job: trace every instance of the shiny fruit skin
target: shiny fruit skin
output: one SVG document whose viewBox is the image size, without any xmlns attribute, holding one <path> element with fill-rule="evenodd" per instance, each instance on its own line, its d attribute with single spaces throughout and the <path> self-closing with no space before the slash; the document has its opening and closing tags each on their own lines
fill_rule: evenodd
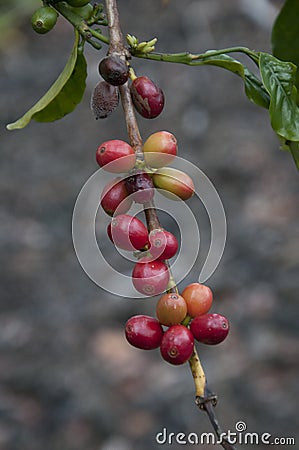
<svg viewBox="0 0 299 450">
<path fill-rule="evenodd" d="M 89 0 L 66 0 L 66 1 L 70 6 L 75 7 L 82 7 L 88 4 L 89 2 Z"/>
<path fill-rule="evenodd" d="M 156 117 L 162 112 L 164 105 L 164 95 L 162 90 L 151 80 L 147 76 L 142 76 L 134 79 L 131 85 L 130 90 L 133 103 L 136 109 L 144 118 L 151 119 Z"/>
<path fill-rule="evenodd" d="M 131 198 L 129 197 L 126 189 L 124 180 L 119 177 L 110 181 L 104 188 L 101 197 L 101 205 L 104 210 L 108 215 L 113 216 L 114 213 L 117 212 L 117 214 L 124 214 L 129 210 L 133 203 Z"/>
<path fill-rule="evenodd" d="M 221 343 L 225 339 L 228 334 L 230 326 L 227 318 L 219 314 L 206 314 L 197 316 L 191 321 L 190 329 L 195 339 L 202 343 L 211 345 L 215 345 Z"/>
<path fill-rule="evenodd" d="M 58 14 L 54 9 L 48 6 L 43 6 L 36 10 L 32 16 L 31 21 L 32 28 L 38 33 L 41 34 L 45 34 L 52 30 L 57 22 Z"/>
<path fill-rule="evenodd" d="M 129 75 L 129 69 L 125 61 L 118 56 L 109 55 L 100 61 L 99 68 L 99 72 L 105 81 L 114 86 L 119 86 L 124 84 L 127 82 Z"/>
<path fill-rule="evenodd" d="M 162 190 L 160 192 L 165 196 L 174 200 L 186 200 L 190 198 L 194 193 L 194 184 L 190 176 L 183 172 L 177 169 L 168 167 L 166 167 L 157 170 L 152 177 L 155 188 Z"/>
<path fill-rule="evenodd" d="M 111 114 L 115 110 L 119 103 L 119 92 L 118 88 L 111 85 L 105 81 L 100 81 L 95 87 L 92 94 L 91 101 L 91 108 L 94 114 L 96 119 L 101 119 L 105 118 Z"/>
<path fill-rule="evenodd" d="M 161 131 L 153 134 L 148 137 L 143 146 L 144 158 L 147 165 L 154 168 L 159 168 L 163 167 L 167 165 L 174 159 L 177 154 L 177 141 L 174 135 L 167 131 Z"/>
<path fill-rule="evenodd" d="M 186 303 L 184 299 L 181 295 L 174 293 L 165 293 L 159 300 L 156 307 L 156 315 L 158 319 L 161 324 L 169 327 L 170 326 L 178 324 L 183 321 L 186 316 L 187 312 L 187 307 Z"/>
<path fill-rule="evenodd" d="M 163 329 L 161 325 L 158 320 L 153 317 L 144 315 L 137 315 L 132 317 L 126 322 L 125 329 L 125 335 L 128 342 L 135 347 L 141 349 L 147 350 L 151 350 L 159 347 L 161 343 L 163 335 Z"/>
<path fill-rule="evenodd" d="M 159 229 L 155 229 L 150 232 L 149 236 L 149 240 L 150 246 L 149 250 L 153 258 L 153 259 L 166 260 L 172 258 L 177 253 L 178 247 L 178 242 L 175 236 L 171 233 L 165 230 Z"/>
<path fill-rule="evenodd" d="M 146 172 L 138 171 L 127 177 L 125 182 L 126 188 L 128 192 L 136 203 L 140 203 L 143 204 L 152 200 L 154 196 L 154 188 L 152 180 L 150 176 Z"/>
<path fill-rule="evenodd" d="M 183 364 L 189 360 L 192 355 L 194 347 L 194 338 L 192 334 L 188 328 L 182 325 L 173 325 L 165 331 L 162 340 L 160 347 L 161 354 L 164 360 L 174 365 L 179 365 Z"/>
<path fill-rule="evenodd" d="M 112 173 L 117 173 L 128 172 L 134 167 L 136 160 L 135 152 L 131 146 L 127 142 L 120 140 L 110 140 L 101 144 L 98 148 L 96 152 L 96 159 L 99 166 Z M 114 164 L 107 165 L 112 162 Z"/>
<path fill-rule="evenodd" d="M 184 298 L 187 304 L 188 311 L 188 315 L 193 317 L 205 314 L 208 312 L 212 305 L 213 299 L 213 294 L 211 290 L 208 286 L 198 283 L 192 283 L 185 288 L 181 294 Z"/>
<path fill-rule="evenodd" d="M 137 291 L 145 295 L 149 296 L 153 296 L 161 293 L 165 291 L 168 285 L 169 279 L 169 273 L 168 268 L 164 262 L 158 261 L 152 261 L 151 258 L 143 257 L 135 264 L 132 274 L 132 281 L 134 286 Z"/>
<path fill-rule="evenodd" d="M 107 233 L 110 239 L 115 245 L 115 246 L 124 250 L 133 251 L 139 250 L 143 248 L 148 242 L 148 233 L 147 229 L 143 223 L 136 217 L 124 214 L 121 214 L 114 217 L 110 223 L 107 228 Z"/>
</svg>

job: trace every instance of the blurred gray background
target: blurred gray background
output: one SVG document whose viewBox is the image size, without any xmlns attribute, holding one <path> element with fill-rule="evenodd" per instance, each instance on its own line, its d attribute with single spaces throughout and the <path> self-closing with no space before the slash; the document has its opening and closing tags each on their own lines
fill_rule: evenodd
<svg viewBox="0 0 299 450">
<path fill-rule="evenodd" d="M 103 140 L 115 138 L 127 139 L 121 108 L 103 122 L 95 121 L 89 107 L 91 91 L 98 79 L 97 64 L 106 52 L 87 48 L 88 70 L 87 88 L 83 101 L 74 113 L 60 121 L 49 124 L 32 123 L 22 131 L 7 132 L 4 125 L 20 117 L 46 90 L 62 69 L 72 46 L 72 29 L 61 18 L 51 33 L 41 37 L 31 30 L 30 16 L 40 1 L 0 1 L 2 35 L 0 45 L 1 102 L 0 229 L 1 262 L 0 371 L 0 450 L 148 450 L 163 447 L 155 443 L 155 435 L 165 427 L 172 433 L 212 431 L 206 416 L 195 408 L 193 383 L 188 366 L 173 367 L 161 360 L 158 351 L 146 352 L 132 348 L 124 339 L 123 326 L 128 317 L 136 313 L 154 314 L 156 298 L 143 301 L 115 297 L 102 290 L 89 279 L 79 265 L 72 245 L 71 220 L 75 200 L 84 183 L 97 168 L 94 151 Z M 179 153 L 202 169 L 213 182 L 220 195 L 226 211 L 228 230 L 226 249 L 220 265 L 208 282 L 215 294 L 213 310 L 227 315 L 231 323 L 231 334 L 221 346 L 198 348 L 212 388 L 219 396 L 217 414 L 224 428 L 235 431 L 235 423 L 241 419 L 247 423 L 247 431 L 294 438 L 298 430 L 297 398 L 299 394 L 298 375 L 298 268 L 299 243 L 298 175 L 291 157 L 279 149 L 279 144 L 270 127 L 267 111 L 251 104 L 245 97 L 241 80 L 221 69 L 210 67 L 197 68 L 134 59 L 133 63 L 138 75 L 145 74 L 161 85 L 166 97 L 165 109 L 160 117 L 151 121 L 138 118 L 143 137 L 162 129 L 173 131 L 179 142 Z M 193 52 L 238 45 L 265 51 L 270 51 L 271 26 L 282 2 L 227 0 L 120 1 L 119 6 L 123 32 L 137 35 L 142 41 L 158 36 L 157 51 L 179 52 L 186 50 Z M 116 264 L 120 257 L 111 252 L 111 244 L 105 240 L 100 244 Z M 209 239 L 209 220 L 202 218 L 203 244 Z M 196 270 L 181 285 L 196 281 Z M 182 446 L 174 443 L 171 448 L 178 449 Z M 204 215 L 199 206 L 198 218 Z"/>
</svg>

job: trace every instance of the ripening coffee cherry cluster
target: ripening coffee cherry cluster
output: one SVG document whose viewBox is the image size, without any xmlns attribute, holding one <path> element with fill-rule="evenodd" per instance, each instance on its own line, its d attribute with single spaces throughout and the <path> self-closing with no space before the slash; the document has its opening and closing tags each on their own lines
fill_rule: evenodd
<svg viewBox="0 0 299 450">
<path fill-rule="evenodd" d="M 118 207 L 121 207 L 121 212 L 127 212 L 133 201 L 141 204 L 145 204 L 153 199 L 156 189 L 165 196 L 175 200 L 188 200 L 194 193 L 194 184 L 190 176 L 180 170 L 167 166 L 177 156 L 177 141 L 174 135 L 167 131 L 159 131 L 149 136 L 142 148 L 144 156 L 144 163 L 141 168 L 133 148 L 127 142 L 117 139 L 106 141 L 99 145 L 96 152 L 96 160 L 99 166 L 110 173 L 120 174 L 121 173 L 126 174 L 125 179 L 117 178 L 111 181 L 105 188 L 102 197 L 101 204 L 106 213 L 112 216 L 116 211 Z M 130 201 L 125 201 L 126 197 L 130 197 Z"/>
<path fill-rule="evenodd" d="M 126 59 L 115 54 L 110 54 L 100 61 L 98 69 L 100 74 L 104 81 L 100 81 L 96 86 L 93 91 L 91 102 L 91 108 L 94 113 L 96 119 L 100 119 L 105 118 L 113 112 L 118 105 L 119 101 L 119 87 L 126 83 L 131 78 L 132 80 L 130 87 L 130 91 L 133 104 L 137 112 L 145 118 L 152 119 L 158 116 L 163 111 L 165 99 L 163 92 L 152 80 L 145 76 L 136 77 L 132 69 L 131 70 Z"/>
<path fill-rule="evenodd" d="M 160 228 L 149 233 L 146 227 L 141 220 L 134 216 L 127 214 L 117 214 L 112 219 L 107 228 L 107 234 L 112 243 L 118 248 L 133 252 L 140 251 L 140 257 L 133 267 L 132 276 L 132 282 L 136 290 L 146 296 L 158 295 L 167 289 L 170 277 L 168 267 L 165 260 L 173 257 L 176 253 L 178 249 L 178 244 L 177 240 L 173 234 Z"/>
<path fill-rule="evenodd" d="M 145 315 L 137 315 L 130 318 L 125 325 L 125 335 L 130 344 L 140 349 L 150 350 L 160 348 L 161 357 L 170 364 L 179 365 L 186 363 L 193 354 L 195 340 L 205 344 L 215 345 L 223 341 L 229 332 L 229 322 L 224 316 L 214 313 L 209 313 L 213 300 L 211 288 L 199 283 L 193 283 L 187 286 L 181 294 L 174 292 L 167 261 L 177 254 L 179 246 L 175 236 L 161 227 L 149 230 L 142 221 L 135 216 L 128 214 L 133 202 L 144 205 L 144 209 L 151 207 L 156 190 L 172 200 L 188 200 L 194 193 L 194 184 L 189 175 L 178 169 L 169 166 L 176 156 L 178 147 L 176 137 L 168 131 L 158 131 L 147 138 L 142 147 L 144 161 L 137 159 L 134 149 L 125 141 L 115 139 L 103 142 L 96 151 L 96 160 L 100 167 L 113 174 L 124 174 L 113 179 L 105 186 L 101 196 L 101 207 L 112 218 L 107 228 L 108 237 L 116 247 L 128 251 L 134 252 L 138 259 L 132 270 L 132 282 L 136 290 L 145 296 L 161 295 L 156 307 L 156 317 Z M 106 118 L 117 106 L 119 99 L 119 87 L 132 78 L 130 89 L 132 101 L 139 114 L 150 119 L 158 116 L 164 107 L 164 93 L 146 76 L 136 77 L 130 70 L 126 61 L 115 55 L 109 55 L 99 63 L 99 71 L 103 79 L 94 90 L 91 103 L 96 118 Z"/>
<path fill-rule="evenodd" d="M 229 323 L 226 317 L 222 315 L 214 313 L 208 313 L 212 305 L 213 299 L 213 295 L 211 290 L 208 286 L 198 283 L 192 283 L 185 288 L 181 294 L 175 293 L 166 293 L 161 296 L 157 303 L 156 310 L 156 318 L 144 315 L 137 315 L 130 318 L 125 325 L 125 334 L 126 338 L 131 345 L 140 349 L 150 350 L 160 348 L 160 352 L 163 359 L 173 365 L 180 365 L 185 363 L 191 358 L 194 347 L 194 339 L 201 343 L 213 345 L 221 343 L 226 337 L 229 331 Z"/>
<path fill-rule="evenodd" d="M 141 204 L 146 208 L 154 198 L 156 188 L 163 194 L 176 199 L 186 200 L 193 195 L 194 186 L 190 177 L 182 171 L 168 167 L 163 167 L 174 159 L 177 153 L 177 141 L 173 134 L 167 131 L 161 131 L 150 135 L 143 145 L 144 163 L 138 164 L 134 150 L 127 142 L 118 139 L 106 141 L 99 145 L 96 152 L 96 160 L 100 167 L 113 174 L 125 174 L 110 180 L 103 190 L 100 202 L 102 208 L 112 219 L 107 229 L 107 233 L 112 243 L 117 247 L 124 250 L 134 252 L 139 251 L 139 258 L 132 271 L 132 281 L 136 290 L 146 296 L 156 295 L 165 291 L 168 287 L 170 275 L 168 267 L 165 261 L 171 259 L 177 254 L 179 246 L 176 237 L 170 232 L 160 227 L 149 231 L 140 219 L 128 214 L 133 202 Z"/>
</svg>

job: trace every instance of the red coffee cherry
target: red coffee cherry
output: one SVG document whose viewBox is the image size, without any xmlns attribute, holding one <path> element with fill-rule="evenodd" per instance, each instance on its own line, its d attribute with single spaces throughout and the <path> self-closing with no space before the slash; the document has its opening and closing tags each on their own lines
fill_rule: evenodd
<svg viewBox="0 0 299 450">
<path fill-rule="evenodd" d="M 185 173 L 175 168 L 165 167 L 166 168 L 159 169 L 154 173 L 152 177 L 153 183 L 156 188 L 160 189 L 161 194 L 165 196 L 174 200 L 186 200 L 190 198 L 194 193 L 194 184 L 190 176 Z"/>
<path fill-rule="evenodd" d="M 156 314 L 158 319 L 161 324 L 166 326 L 170 326 L 178 324 L 183 321 L 186 316 L 187 312 L 187 306 L 185 301 L 183 297 L 178 294 L 174 293 L 165 293 L 159 300 L 156 307 Z"/>
<path fill-rule="evenodd" d="M 169 273 L 168 268 L 164 262 L 158 261 L 152 261 L 151 258 L 143 257 L 135 264 L 132 274 L 132 281 L 134 286 L 137 291 L 145 295 L 149 296 L 153 296 L 161 293 L 165 291 L 168 285 L 169 279 Z"/>
<path fill-rule="evenodd" d="M 147 76 L 142 76 L 134 79 L 132 83 L 130 88 L 132 100 L 135 107 L 138 112 L 145 118 L 151 119 L 156 117 L 162 112 L 164 105 L 164 95 L 161 89 L 151 80 Z"/>
<path fill-rule="evenodd" d="M 152 200 L 154 195 L 154 188 L 152 180 L 150 176 L 145 172 L 141 171 L 137 171 L 125 179 L 125 184 L 127 191 L 131 196 L 135 202 L 143 204 Z"/>
<path fill-rule="evenodd" d="M 192 317 L 198 316 L 204 314 L 208 312 L 212 305 L 213 299 L 213 294 L 211 290 L 208 286 L 198 283 L 192 283 L 185 288 L 181 294 L 184 298 L 187 304 L 188 311 L 188 315 Z"/>
<path fill-rule="evenodd" d="M 108 215 L 113 216 L 114 213 L 117 212 L 117 214 L 124 214 L 129 210 L 132 205 L 132 198 L 128 197 L 128 193 L 125 186 L 125 181 L 119 177 L 112 180 L 104 187 L 101 198 L 101 205 L 104 210 Z"/>
<path fill-rule="evenodd" d="M 124 214 L 121 214 L 114 217 L 110 223 L 107 228 L 107 232 L 110 239 L 115 245 L 115 246 L 125 250 L 132 251 L 139 250 L 143 248 L 148 242 L 148 233 L 147 229 L 143 223 L 136 217 Z"/>
<path fill-rule="evenodd" d="M 164 260 L 172 258 L 177 252 L 178 248 L 178 242 L 173 234 L 165 230 L 159 229 L 155 229 L 150 232 L 149 237 L 149 241 L 150 245 L 149 249 L 151 254 L 154 259 Z"/>
<path fill-rule="evenodd" d="M 129 69 L 127 63 L 122 59 L 118 56 L 112 55 L 114 56 L 110 55 L 101 60 L 99 67 L 99 74 L 103 77 L 105 81 L 112 85 L 117 86 L 123 85 L 127 82 L 129 75 Z"/>
<path fill-rule="evenodd" d="M 205 314 L 196 317 L 191 321 L 190 329 L 195 339 L 203 343 L 213 345 L 221 343 L 225 339 L 228 334 L 229 330 L 229 323 L 226 317 L 219 314 Z"/>
<path fill-rule="evenodd" d="M 177 141 L 174 135 L 167 131 L 161 131 L 153 134 L 148 137 L 143 146 L 144 158 L 147 165 L 154 168 L 159 168 L 163 167 L 167 165 L 174 159 L 177 154 Z"/>
<path fill-rule="evenodd" d="M 160 349 L 163 359 L 170 363 L 170 364 L 177 365 L 183 364 L 190 359 L 193 352 L 194 344 L 194 339 L 192 334 L 188 328 L 182 325 L 173 325 L 164 333 L 161 344 Z"/>
<path fill-rule="evenodd" d="M 96 152 L 96 160 L 100 167 L 104 167 L 108 172 L 117 173 L 128 172 L 134 167 L 136 160 L 134 149 L 126 142 L 121 140 L 110 140 L 101 144 L 98 148 Z M 113 162 L 113 164 L 108 165 L 108 164 Z"/>
<path fill-rule="evenodd" d="M 119 93 L 118 88 L 111 85 L 105 81 L 100 81 L 95 87 L 92 94 L 91 101 L 91 108 L 94 114 L 96 119 L 101 119 L 105 118 L 113 112 L 118 105 L 119 101 Z"/>
<path fill-rule="evenodd" d="M 154 349 L 159 347 L 161 343 L 163 335 L 163 329 L 158 320 L 150 316 L 144 315 L 137 315 L 132 317 L 126 322 L 125 329 L 125 335 L 128 342 L 135 347 L 140 349 L 149 350 Z"/>
</svg>

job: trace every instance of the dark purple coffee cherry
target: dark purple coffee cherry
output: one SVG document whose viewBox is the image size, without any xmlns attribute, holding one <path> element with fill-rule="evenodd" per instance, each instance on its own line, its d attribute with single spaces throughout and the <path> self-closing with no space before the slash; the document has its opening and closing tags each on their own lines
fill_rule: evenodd
<svg viewBox="0 0 299 450">
<path fill-rule="evenodd" d="M 143 204 L 152 200 L 154 195 L 154 188 L 152 180 L 150 176 L 145 172 L 141 171 L 137 171 L 125 179 L 125 183 L 126 189 L 129 195 L 131 194 L 131 198 L 137 203 Z"/>
<path fill-rule="evenodd" d="M 105 81 L 100 81 L 95 87 L 92 94 L 91 101 L 91 108 L 94 114 L 96 119 L 101 119 L 105 118 L 113 112 L 118 105 L 119 101 L 119 92 L 117 87 L 111 85 Z"/>
<path fill-rule="evenodd" d="M 132 83 L 130 88 L 132 100 L 135 107 L 138 112 L 144 117 L 150 119 L 157 117 L 162 111 L 164 106 L 164 95 L 162 90 L 151 80 L 147 76 L 142 76 L 134 79 Z"/>
<path fill-rule="evenodd" d="M 99 67 L 99 72 L 102 77 L 110 84 L 114 86 L 119 86 L 124 84 L 127 82 L 129 75 L 129 70 L 128 66 L 125 61 L 118 56 L 113 56 L 111 55 L 106 57 L 100 62 Z"/>
</svg>

